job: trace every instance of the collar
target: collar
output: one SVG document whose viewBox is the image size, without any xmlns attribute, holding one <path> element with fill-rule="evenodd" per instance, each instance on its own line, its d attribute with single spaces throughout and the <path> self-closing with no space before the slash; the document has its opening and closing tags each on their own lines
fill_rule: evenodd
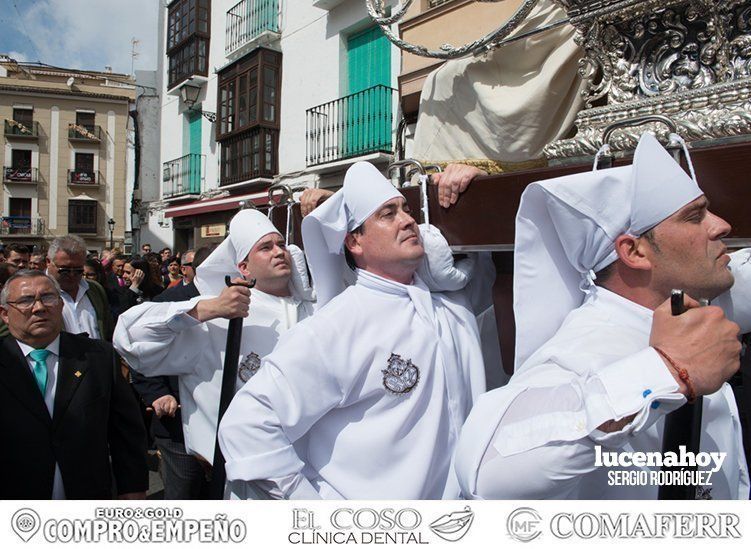
<svg viewBox="0 0 751 549">
<path fill-rule="evenodd" d="M 357 280 L 355 285 L 388 295 L 397 296 L 404 296 L 410 299 L 420 317 L 429 322 L 434 322 L 435 318 L 435 312 L 430 291 L 425 284 L 416 273 L 413 276 L 413 283 L 407 285 L 391 280 L 361 269 L 356 269 Z"/>
<path fill-rule="evenodd" d="M 257 289 L 253 288 L 251 290 L 251 307 L 254 300 L 260 303 L 271 304 L 275 304 L 284 303 L 296 306 L 302 301 L 293 296 L 286 296 L 282 297 L 269 294 Z"/>
<path fill-rule="evenodd" d="M 413 284 L 407 285 L 385 278 L 363 269 L 356 268 L 356 285 L 394 295 L 407 295 L 411 286 L 414 286 L 417 279 L 416 274 L 413 280 Z"/>
<path fill-rule="evenodd" d="M 52 354 L 59 357 L 60 335 L 59 335 L 45 348 Z M 35 348 L 19 340 L 16 340 L 24 356 L 27 357 Z"/>
<path fill-rule="evenodd" d="M 648 333 L 650 332 L 653 319 L 653 311 L 611 291 L 599 286 L 595 286 L 594 289 L 587 298 L 583 306 L 605 307 L 610 317 L 616 320 L 618 323 L 638 331 Z"/>
</svg>

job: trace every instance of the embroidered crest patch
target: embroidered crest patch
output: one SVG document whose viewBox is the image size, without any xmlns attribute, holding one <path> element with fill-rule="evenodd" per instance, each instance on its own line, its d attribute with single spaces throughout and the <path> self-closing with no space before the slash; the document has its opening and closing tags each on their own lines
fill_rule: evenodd
<svg viewBox="0 0 751 549">
<path fill-rule="evenodd" d="M 393 394 L 405 394 L 411 391 L 417 384 L 419 380 L 419 369 L 412 363 L 411 359 L 405 360 L 399 355 L 392 353 L 387 362 L 387 368 L 381 371 L 384 375 L 383 380 L 384 387 Z"/>
<path fill-rule="evenodd" d="M 245 356 L 239 365 L 238 372 L 238 376 L 243 382 L 247 382 L 257 372 L 261 365 L 261 360 L 258 354 L 252 352 Z"/>
</svg>

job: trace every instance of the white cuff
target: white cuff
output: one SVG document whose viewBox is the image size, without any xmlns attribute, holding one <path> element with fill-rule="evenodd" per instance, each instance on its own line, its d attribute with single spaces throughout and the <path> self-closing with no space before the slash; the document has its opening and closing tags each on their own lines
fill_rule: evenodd
<svg viewBox="0 0 751 549">
<path fill-rule="evenodd" d="M 207 299 L 211 299 L 211 296 L 198 296 L 187 301 L 171 302 L 165 321 L 165 325 L 171 330 L 177 333 L 195 326 L 202 323 L 188 314 L 200 301 Z"/>
</svg>

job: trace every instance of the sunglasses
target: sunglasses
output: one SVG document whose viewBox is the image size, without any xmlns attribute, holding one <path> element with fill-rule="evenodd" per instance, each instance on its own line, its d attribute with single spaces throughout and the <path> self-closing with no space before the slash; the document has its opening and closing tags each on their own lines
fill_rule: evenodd
<svg viewBox="0 0 751 549">
<path fill-rule="evenodd" d="M 85 269 L 81 268 L 71 268 L 59 267 L 55 265 L 59 274 L 62 276 L 79 276 L 83 274 Z"/>
</svg>

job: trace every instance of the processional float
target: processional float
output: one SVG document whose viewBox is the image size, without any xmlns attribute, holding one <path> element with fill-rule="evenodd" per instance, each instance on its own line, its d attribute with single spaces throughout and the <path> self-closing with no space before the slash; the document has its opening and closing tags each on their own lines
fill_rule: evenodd
<svg viewBox="0 0 751 549">
<path fill-rule="evenodd" d="M 712 205 L 712 211 L 730 222 L 733 230 L 725 241 L 731 249 L 751 246 L 751 179 L 751 0 L 525 0 L 508 20 L 486 36 L 459 47 L 444 45 L 434 50 L 402 40 L 391 28 L 405 15 L 413 0 L 403 0 L 388 13 L 383 0 L 365 0 L 369 14 L 396 46 L 412 54 L 448 60 L 488 54 L 510 44 L 571 24 L 576 30 L 575 42 L 582 49 L 577 71 L 582 80 L 580 107 L 569 136 L 547 143 L 540 167 L 477 178 L 449 210 L 439 207 L 436 187 L 428 183 L 426 208 L 432 224 L 440 229 L 455 252 L 491 251 L 498 271 L 493 298 L 504 369 L 510 374 L 513 368 L 515 335 L 512 293 L 514 222 L 522 191 L 533 182 L 591 170 L 596 153 L 607 144 L 599 166 L 628 165 L 642 132 L 652 131 L 687 169 L 680 143 L 669 136 L 676 133 L 688 143 L 696 176 Z M 700 407 L 683 406 L 667 423 L 666 445 L 686 444 L 699 446 L 696 425 L 700 425 Z M 299 208 L 289 193 L 279 202 L 270 194 L 273 222 L 291 232 L 290 241 L 301 245 Z M 562 17 L 541 27 L 514 33 L 540 3 L 556 3 Z M 396 151 L 403 180 L 410 171 L 431 171 L 417 160 L 406 160 Z M 402 190 L 413 211 L 421 211 L 421 188 L 405 186 Z M 661 490 L 660 498 L 694 498 L 692 493 Z M 476 0 L 484 3 L 503 0 Z"/>
</svg>

